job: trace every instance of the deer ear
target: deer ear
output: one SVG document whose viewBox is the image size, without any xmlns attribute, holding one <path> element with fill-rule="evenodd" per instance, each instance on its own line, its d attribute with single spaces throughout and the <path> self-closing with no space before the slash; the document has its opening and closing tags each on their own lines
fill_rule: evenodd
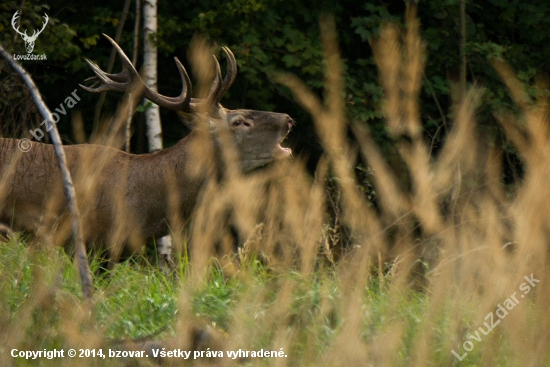
<svg viewBox="0 0 550 367">
<path fill-rule="evenodd" d="M 215 126 L 206 114 L 202 119 L 200 114 L 194 113 L 188 113 L 181 111 L 176 111 L 178 117 L 182 123 L 184 125 L 191 130 L 196 130 L 202 128 L 206 130 L 214 130 Z"/>
</svg>

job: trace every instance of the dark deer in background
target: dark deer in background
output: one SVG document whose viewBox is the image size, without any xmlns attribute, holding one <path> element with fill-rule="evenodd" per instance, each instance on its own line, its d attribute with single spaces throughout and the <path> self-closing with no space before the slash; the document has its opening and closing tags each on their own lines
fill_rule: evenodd
<svg viewBox="0 0 550 367">
<path fill-rule="evenodd" d="M 175 59 L 183 84 L 182 93 L 177 97 L 163 96 L 145 86 L 129 59 L 115 42 L 107 37 L 116 49 L 122 61 L 123 71 L 117 74 L 107 74 L 92 62 L 88 61 L 100 84 L 82 88 L 92 92 L 107 90 L 125 92 L 133 87 L 158 106 L 181 112 L 190 127 L 197 127 L 191 133 L 172 147 L 150 154 L 134 155 L 109 147 L 91 144 L 71 145 L 64 147 L 70 171 L 75 181 L 78 202 L 82 215 L 84 238 L 88 244 L 93 242 L 107 244 L 111 259 L 116 262 L 123 248 L 112 244 L 131 244 L 124 249 L 136 250 L 150 238 L 159 238 L 169 233 L 170 208 L 177 207 L 180 219 L 187 220 L 191 215 L 208 172 L 223 173 L 225 166 L 219 142 L 219 135 L 229 136 L 237 161 L 233 163 L 245 173 L 277 159 L 291 156 L 291 150 L 280 145 L 291 129 L 293 122 L 287 114 L 250 110 L 228 110 L 218 103 L 236 78 L 236 61 L 229 48 L 223 48 L 228 60 L 228 72 L 222 79 L 219 63 L 214 57 L 215 76 L 206 98 L 200 99 L 191 98 L 191 82 L 183 66 Z M 52 243 L 63 244 L 68 236 L 64 198 L 61 194 L 61 181 L 52 146 L 35 142 L 28 153 L 18 152 L 18 139 L 0 139 L 0 201 L 3 205 L 0 212 L 0 222 L 13 224 L 14 229 L 26 229 L 39 233 L 53 233 Z M 209 146 L 213 152 L 213 160 L 204 160 L 201 146 Z"/>
<path fill-rule="evenodd" d="M 32 53 L 34 48 L 36 39 L 42 32 L 45 28 L 47 24 L 49 19 L 46 13 L 44 16 L 44 20 L 42 28 L 38 32 L 34 30 L 32 35 L 30 36 L 27 35 L 27 29 L 23 33 L 19 31 L 19 26 L 16 27 L 16 21 L 18 17 L 18 11 L 16 11 L 12 18 L 11 24 L 14 30 L 20 35 L 25 43 L 25 47 L 28 54 Z"/>
</svg>

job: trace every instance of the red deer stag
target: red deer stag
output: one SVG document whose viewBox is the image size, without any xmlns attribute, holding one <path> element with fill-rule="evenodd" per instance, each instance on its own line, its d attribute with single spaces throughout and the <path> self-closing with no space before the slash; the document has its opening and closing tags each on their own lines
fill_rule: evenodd
<svg viewBox="0 0 550 367">
<path fill-rule="evenodd" d="M 228 48 L 223 48 L 228 60 L 228 71 L 223 79 L 218 61 L 214 58 L 216 73 L 206 98 L 200 99 L 191 98 L 191 81 L 180 61 L 175 59 L 183 84 L 182 93 L 177 97 L 163 96 L 144 85 L 138 73 L 120 47 L 110 38 L 106 36 L 116 49 L 124 69 L 118 74 L 106 74 L 96 64 L 88 62 L 100 84 L 82 88 L 90 92 L 111 91 L 125 92 L 134 87 L 148 99 L 162 107 L 183 113 L 189 123 L 195 119 L 207 121 L 210 129 L 196 129 L 172 147 L 151 154 L 134 155 L 109 147 L 90 144 L 64 146 L 70 172 L 73 178 L 82 217 L 84 238 L 88 246 L 92 243 L 100 243 L 106 246 L 111 261 L 118 261 L 124 244 L 131 244 L 123 249 L 135 250 L 150 238 L 159 238 L 168 234 L 169 208 L 179 208 L 179 217 L 185 220 L 190 217 L 208 172 L 223 173 L 224 167 L 219 140 L 221 130 L 229 134 L 241 171 L 246 172 L 267 164 L 277 158 L 290 156 L 291 150 L 280 145 L 291 129 L 294 121 L 286 114 L 242 109 L 230 110 L 221 106 L 220 101 L 236 78 L 236 59 Z M 0 222 L 11 224 L 14 229 L 25 229 L 40 234 L 50 233 L 50 241 L 59 244 L 66 243 L 68 236 L 67 215 L 60 174 L 51 145 L 33 142 L 30 151 L 23 153 L 18 151 L 19 139 L 0 139 Z M 197 147 L 209 145 L 214 153 L 209 168 Z"/>
</svg>

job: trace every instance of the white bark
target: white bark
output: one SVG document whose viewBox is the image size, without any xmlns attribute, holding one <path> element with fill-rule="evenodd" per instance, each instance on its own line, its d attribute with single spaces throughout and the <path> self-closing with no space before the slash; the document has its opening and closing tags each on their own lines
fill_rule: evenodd
<svg viewBox="0 0 550 367">
<path fill-rule="evenodd" d="M 157 49 L 155 42 L 151 41 L 151 34 L 156 38 L 157 28 L 157 0 L 143 0 L 143 26 L 144 48 L 144 79 L 147 86 L 157 91 Z M 147 133 L 149 145 L 149 151 L 153 152 L 163 148 L 161 127 L 159 109 L 158 105 L 154 104 L 150 108 L 145 111 L 145 115 L 147 127 Z M 170 257 L 172 245 L 171 236 L 163 236 L 157 243 L 157 249 L 159 257 L 159 267 L 164 270 L 170 263 Z M 149 101 L 145 99 L 144 103 L 147 104 Z"/>
<path fill-rule="evenodd" d="M 143 21 L 144 55 L 144 62 L 143 66 L 144 72 L 144 78 L 146 85 L 156 91 L 157 89 L 157 51 L 156 42 L 152 41 L 153 37 L 156 41 L 157 27 L 157 0 L 145 0 L 143 3 Z M 162 131 L 160 121 L 159 107 L 155 103 L 150 108 L 145 111 L 145 115 L 147 127 L 147 133 L 149 145 L 149 151 L 152 152 L 162 149 Z M 145 98 L 144 104 L 150 103 Z"/>
</svg>

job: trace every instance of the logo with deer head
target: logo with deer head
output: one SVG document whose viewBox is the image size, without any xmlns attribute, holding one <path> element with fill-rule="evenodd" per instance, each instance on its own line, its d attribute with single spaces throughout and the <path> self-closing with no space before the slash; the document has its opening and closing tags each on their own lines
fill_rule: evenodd
<svg viewBox="0 0 550 367">
<path fill-rule="evenodd" d="M 34 30 L 31 36 L 27 35 L 27 29 L 23 32 L 19 31 L 20 26 L 16 26 L 16 22 L 18 17 L 18 11 L 16 11 L 12 18 L 11 24 L 13 28 L 22 38 L 25 43 L 25 47 L 28 54 L 31 54 L 33 51 L 37 37 L 42 33 L 47 24 L 49 19 L 45 12 L 43 25 L 41 29 L 37 32 L 37 30 Z"/>
</svg>

